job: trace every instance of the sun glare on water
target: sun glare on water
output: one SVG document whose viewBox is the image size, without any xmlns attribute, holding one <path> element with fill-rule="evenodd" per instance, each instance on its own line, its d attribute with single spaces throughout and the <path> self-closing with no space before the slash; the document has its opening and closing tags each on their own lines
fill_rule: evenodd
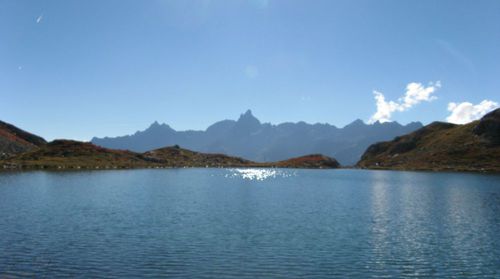
<svg viewBox="0 0 500 279">
<path fill-rule="evenodd" d="M 262 181 L 270 178 L 283 177 L 288 177 L 296 175 L 295 172 L 271 169 L 256 169 L 251 168 L 247 169 L 229 169 L 230 174 L 226 174 L 226 177 L 231 178 L 240 178 L 250 180 Z"/>
</svg>

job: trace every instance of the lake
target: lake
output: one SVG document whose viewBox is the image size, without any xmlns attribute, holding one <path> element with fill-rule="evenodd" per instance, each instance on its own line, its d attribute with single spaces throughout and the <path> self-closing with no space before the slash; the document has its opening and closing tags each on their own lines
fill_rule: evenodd
<svg viewBox="0 0 500 279">
<path fill-rule="evenodd" d="M 0 172 L 0 277 L 96 277 L 119 278 L 127 277 L 226 278 L 289 277 L 296 278 L 439 277 L 500 277 L 500 176 L 475 174 L 344 170 L 248 169 L 171 169 L 167 170 L 136 170 L 57 172 Z"/>
</svg>

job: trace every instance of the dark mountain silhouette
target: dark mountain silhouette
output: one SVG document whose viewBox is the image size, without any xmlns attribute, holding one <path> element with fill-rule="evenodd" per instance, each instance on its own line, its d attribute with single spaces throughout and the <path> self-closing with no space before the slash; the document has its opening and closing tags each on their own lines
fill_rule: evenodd
<svg viewBox="0 0 500 279">
<path fill-rule="evenodd" d="M 0 158 L 5 158 L 15 154 L 17 154 L 31 150 L 37 149 L 40 146 L 46 143 L 44 139 L 38 136 L 32 134 L 20 129 L 13 125 L 2 121 L 0 121 Z"/>
<path fill-rule="evenodd" d="M 410 134 L 398 137 L 391 141 L 374 144 L 369 147 L 362 157 L 361 161 L 357 165 L 362 168 L 381 169 L 414 170 L 439 170 L 500 172 L 500 109 L 496 109 L 486 115 L 480 120 L 463 125 L 458 125 L 440 122 L 434 122 Z"/>
<path fill-rule="evenodd" d="M 204 131 L 176 131 L 166 124 L 153 123 L 150 127 L 143 131 L 139 131 L 132 135 L 117 137 L 93 138 L 91 143 L 108 148 L 119 149 L 126 149 L 137 152 L 141 152 L 177 144 L 183 147 L 201 152 L 229 154 L 254 161 L 269 162 L 283 160 L 288 158 L 320 153 L 335 158 L 343 165 L 352 165 L 356 163 L 368 146 L 376 142 L 388 140 L 400 135 L 406 134 L 422 127 L 422 123 L 414 122 L 407 125 L 402 125 L 396 122 L 380 123 L 369 125 L 359 119 L 342 128 L 327 124 L 310 124 L 303 122 L 273 125 L 269 123 L 261 123 L 248 109 L 237 121 L 231 120 L 223 120 L 212 125 Z"/>
</svg>

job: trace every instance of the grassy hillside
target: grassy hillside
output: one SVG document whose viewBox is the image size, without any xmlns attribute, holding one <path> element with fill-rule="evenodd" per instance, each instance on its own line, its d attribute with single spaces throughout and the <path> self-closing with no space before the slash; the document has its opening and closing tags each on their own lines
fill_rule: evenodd
<svg viewBox="0 0 500 279">
<path fill-rule="evenodd" d="M 209 154 L 196 152 L 175 146 L 171 147 L 166 147 L 143 153 L 142 156 L 146 160 L 170 167 L 242 167 L 255 164 L 255 163 L 241 158 L 228 156 L 221 154 Z"/>
<path fill-rule="evenodd" d="M 83 168 L 122 168 L 145 167 L 153 164 L 143 159 L 140 154 L 128 151 L 106 149 L 89 143 L 67 140 L 55 140 L 35 150 L 23 153 L 3 161 L 4 167 L 13 168 L 47 168 L 51 169 L 58 168 L 78 169 Z"/>
<path fill-rule="evenodd" d="M 268 164 L 274 167 L 287 168 L 294 168 L 298 166 L 301 168 L 339 168 L 340 166 L 339 162 L 335 159 L 319 154 L 314 154 L 293 158 L 286 160 Z"/>
<path fill-rule="evenodd" d="M 0 121 L 0 159 L 4 158 L 20 153 L 36 149 L 40 146 L 46 144 L 46 141 L 42 138 L 32 134 L 20 129 L 15 126 L 5 122 Z"/>
<path fill-rule="evenodd" d="M 379 169 L 414 170 L 436 170 L 469 171 L 500 172 L 500 108 L 484 116 L 481 120 L 464 125 L 457 125 L 439 122 L 435 122 L 405 136 L 397 137 L 391 141 L 374 144 L 367 149 L 357 166 L 362 168 Z"/>
<path fill-rule="evenodd" d="M 3 168 L 14 169 L 106 169 L 129 168 L 157 168 L 204 167 L 281 167 L 304 168 L 335 168 L 339 166 L 337 160 L 321 155 L 311 155 L 273 163 L 259 163 L 221 154 L 209 154 L 196 152 L 181 148 L 177 146 L 163 148 L 143 153 L 103 148 L 90 143 L 67 140 L 56 140 L 40 147 L 35 150 L 29 151 L 7 159 L 0 160 L 0 164 Z"/>
</svg>

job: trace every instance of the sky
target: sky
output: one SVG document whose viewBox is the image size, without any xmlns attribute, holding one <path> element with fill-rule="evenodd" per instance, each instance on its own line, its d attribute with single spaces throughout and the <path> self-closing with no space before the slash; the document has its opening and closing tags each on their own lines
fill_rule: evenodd
<svg viewBox="0 0 500 279">
<path fill-rule="evenodd" d="M 498 106 L 500 99 L 500 1 L 420 0 L 350 0 L 346 1 L 312 0 L 166 0 L 48 1 L 0 0 L 0 119 L 51 140 L 57 138 L 88 140 L 95 136 L 118 136 L 146 129 L 154 120 L 166 123 L 177 130 L 205 129 L 214 122 L 225 119 L 236 119 L 249 108 L 263 122 L 275 123 L 304 121 L 310 123 L 328 123 L 342 127 L 358 118 L 368 123 L 378 121 L 397 121 L 403 124 L 418 120 L 426 124 L 436 120 L 463 123 L 474 120 Z"/>
</svg>

